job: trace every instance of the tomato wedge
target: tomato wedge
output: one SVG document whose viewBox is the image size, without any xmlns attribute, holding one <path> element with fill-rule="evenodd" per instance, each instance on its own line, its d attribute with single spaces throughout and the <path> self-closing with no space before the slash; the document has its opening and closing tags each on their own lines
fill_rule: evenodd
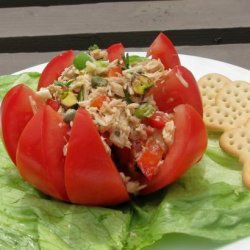
<svg viewBox="0 0 250 250">
<path fill-rule="evenodd" d="M 39 109 L 44 105 L 44 101 L 40 97 L 36 95 L 36 93 L 24 84 L 19 84 L 12 88 L 5 96 L 2 102 L 0 111 L 1 123 L 0 121 L 1 127 L 2 138 L 6 149 L 11 159 L 15 164 L 16 160 L 16 152 L 18 141 L 23 130 L 28 122 L 33 116 L 35 111 Z"/>
<path fill-rule="evenodd" d="M 160 189 L 174 182 L 187 170 L 200 159 L 204 152 L 206 148 L 207 144 L 207 135 L 205 126 L 201 117 L 197 111 L 193 107 L 189 105 L 178 105 L 174 110 L 174 120 L 176 128 L 175 131 L 173 144 L 171 145 L 162 165 L 160 166 L 157 174 L 150 181 L 146 181 L 147 187 L 141 192 L 144 194 L 151 193 Z"/>
<path fill-rule="evenodd" d="M 55 81 L 59 77 L 66 67 L 70 66 L 73 62 L 74 56 L 74 54 L 72 50 L 70 50 L 60 54 L 52 59 L 47 65 L 44 69 L 41 75 L 38 85 L 38 90 L 43 87 L 46 87 L 53 83 L 53 81 Z"/>
<path fill-rule="evenodd" d="M 111 62 L 117 59 L 120 60 L 121 60 L 125 52 L 125 49 L 123 45 L 121 44 L 123 43 L 118 43 L 114 44 L 107 48 L 108 58 L 109 61 Z"/>
<path fill-rule="evenodd" d="M 63 121 L 62 116 L 60 115 L 49 106 L 46 105 L 37 113 L 33 117 L 28 123 L 20 137 L 17 150 L 16 163 L 18 169 L 23 178 L 41 191 L 58 199 L 64 200 L 68 200 L 64 182 L 64 164 L 65 158 L 63 154 L 63 148 L 66 143 L 65 137 L 66 139 L 69 128 Z"/>
<path fill-rule="evenodd" d="M 189 104 L 195 108 L 200 114 L 202 117 L 203 111 L 202 102 L 200 93 L 195 78 L 189 70 L 182 66 L 178 65 L 173 68 L 168 74 L 162 77 L 157 81 L 155 86 L 150 90 L 148 94 L 153 96 L 159 109 L 159 110 L 170 113 L 173 112 L 173 109 L 180 104 Z"/>
<path fill-rule="evenodd" d="M 164 33 L 160 33 L 156 38 L 148 49 L 147 53 L 147 57 L 151 55 L 153 59 L 160 59 L 166 70 L 167 69 L 172 68 L 177 65 L 180 65 L 180 60 L 177 52 L 174 46 L 170 40 Z"/>
<path fill-rule="evenodd" d="M 65 182 L 68 195 L 71 202 L 88 205 L 115 205 L 130 199 L 120 175 L 110 157 L 105 150 L 104 146 L 100 138 L 100 136 L 88 112 L 83 109 L 78 109 L 74 121 L 69 141 L 65 165 Z"/>
</svg>

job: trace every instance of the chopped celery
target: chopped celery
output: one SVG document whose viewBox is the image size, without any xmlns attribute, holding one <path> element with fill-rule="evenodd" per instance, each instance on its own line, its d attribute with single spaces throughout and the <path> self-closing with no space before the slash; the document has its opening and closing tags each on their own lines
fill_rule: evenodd
<svg viewBox="0 0 250 250">
<path fill-rule="evenodd" d="M 152 104 L 148 103 L 144 103 L 139 106 L 139 107 L 135 109 L 134 115 L 139 118 L 141 119 L 152 116 L 155 111 L 155 109 Z"/>
</svg>

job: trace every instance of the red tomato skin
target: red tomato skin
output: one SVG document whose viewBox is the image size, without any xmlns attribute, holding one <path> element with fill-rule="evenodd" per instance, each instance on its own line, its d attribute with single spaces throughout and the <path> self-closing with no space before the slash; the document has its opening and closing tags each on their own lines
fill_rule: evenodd
<svg viewBox="0 0 250 250">
<path fill-rule="evenodd" d="M 111 62 L 117 59 L 120 60 L 121 60 L 123 55 L 124 55 L 125 51 L 125 49 L 122 43 L 116 43 L 107 48 L 108 58 L 109 61 Z"/>
<path fill-rule="evenodd" d="M 202 99 L 195 79 L 191 72 L 183 66 L 177 65 L 166 75 L 162 77 L 157 81 L 155 86 L 150 90 L 148 94 L 153 96 L 159 109 L 164 112 L 172 113 L 175 107 L 181 104 L 189 104 L 195 108 L 199 112 L 202 117 L 203 114 Z M 180 79 L 183 78 L 186 83 L 185 85 Z"/>
<path fill-rule="evenodd" d="M 28 182 L 41 191 L 55 198 L 62 200 L 67 201 L 68 197 L 66 192 L 64 180 L 64 166 L 65 158 L 63 154 L 63 148 L 66 143 L 66 137 L 69 129 L 68 125 L 64 123 L 61 115 L 60 115 L 49 106 L 46 106 L 33 116 L 23 131 L 18 144 L 16 160 L 16 165 L 22 177 Z"/>
<path fill-rule="evenodd" d="M 119 204 L 128 200 L 129 200 L 129 196 L 119 173 L 110 157 L 105 150 L 99 134 L 90 116 L 86 110 L 82 109 L 78 109 L 74 121 L 69 142 L 65 165 L 65 182 L 68 195 L 71 202 L 80 204 L 100 206 L 113 205 Z"/>
<path fill-rule="evenodd" d="M 14 87 L 8 91 L 3 100 L 1 106 L 0 111 L 1 123 L 0 121 L 1 127 L 1 135 L 6 149 L 11 159 L 15 164 L 16 160 L 16 155 L 17 145 L 21 134 L 23 130 L 28 122 L 34 115 L 30 100 L 30 96 L 36 104 L 37 108 L 39 109 L 44 105 L 44 101 L 40 97 L 36 95 L 36 93 L 24 84 L 19 84 Z"/>
<path fill-rule="evenodd" d="M 66 67 L 70 66 L 73 62 L 74 58 L 74 54 L 72 50 L 69 50 L 58 55 L 51 60 L 44 69 L 40 77 L 40 79 L 38 85 L 38 90 L 43 87 L 46 87 L 53 83 L 62 73 Z"/>
<path fill-rule="evenodd" d="M 145 194 L 154 192 L 174 182 L 180 177 L 194 164 L 199 161 L 205 151 L 207 144 L 207 135 L 205 126 L 203 121 L 201 117 L 197 111 L 193 107 L 189 105 L 178 105 L 174 110 L 174 120 L 176 128 L 175 131 L 173 144 L 171 145 L 162 165 L 159 167 L 159 171 L 155 177 L 153 177 L 151 181 L 146 181 L 147 187 L 140 193 Z"/>
<path fill-rule="evenodd" d="M 167 69 L 172 68 L 177 65 L 180 65 L 180 60 L 177 52 L 174 46 L 170 40 L 165 34 L 161 32 L 156 38 L 148 49 L 147 53 L 147 57 L 151 55 L 153 59 L 160 59 L 166 70 Z"/>
</svg>

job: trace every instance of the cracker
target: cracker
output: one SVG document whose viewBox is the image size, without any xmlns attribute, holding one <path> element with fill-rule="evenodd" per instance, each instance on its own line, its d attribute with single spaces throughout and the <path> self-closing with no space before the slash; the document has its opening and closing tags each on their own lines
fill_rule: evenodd
<svg viewBox="0 0 250 250">
<path fill-rule="evenodd" d="M 210 107 L 206 107 L 204 110 L 204 120 L 206 125 L 209 130 L 216 131 L 225 131 L 234 128 L 238 127 L 243 124 L 245 124 L 250 116 L 250 84 L 246 82 L 242 81 L 234 81 L 223 86 L 219 91 L 216 97 L 215 101 L 215 105 Z"/>
<path fill-rule="evenodd" d="M 214 106 L 215 104 L 215 99 L 217 94 L 222 87 L 226 84 L 230 83 L 231 81 L 230 79 L 220 74 L 214 73 L 210 73 L 200 78 L 199 82 L 198 80 L 198 85 L 202 98 L 203 106 L 204 108 Z"/>
<path fill-rule="evenodd" d="M 240 127 L 229 130 L 223 133 L 219 141 L 221 148 L 228 153 L 238 158 L 243 165 L 242 180 L 243 178 L 244 185 L 248 188 L 250 188 L 250 120 L 248 120 L 248 122 Z"/>
</svg>

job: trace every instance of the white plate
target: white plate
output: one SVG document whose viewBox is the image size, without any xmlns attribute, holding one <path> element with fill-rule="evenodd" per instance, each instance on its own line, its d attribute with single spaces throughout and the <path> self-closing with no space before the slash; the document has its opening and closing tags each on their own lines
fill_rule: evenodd
<svg viewBox="0 0 250 250">
<path fill-rule="evenodd" d="M 168 235 L 154 245 L 144 249 L 147 250 L 165 250 L 169 249 L 174 250 L 193 250 L 204 249 L 210 250 L 214 249 L 227 250 L 250 250 L 250 237 L 244 239 L 230 244 L 225 246 L 211 241 L 195 237 L 191 237 L 184 235 L 174 234 L 172 235 Z M 222 74 L 226 76 L 232 80 L 242 80 L 250 82 L 250 71 L 246 69 L 230 64 L 218 61 L 205 58 L 198 57 L 185 55 L 180 55 L 182 65 L 187 67 L 194 75 L 197 80 L 202 76 L 208 73 L 218 73 Z M 41 72 L 46 65 L 45 63 L 32 67 L 31 67 L 15 73 L 16 74 L 27 72 Z M 135 55 L 145 56 L 145 53 L 141 52 L 132 52 L 129 54 L 137 54 Z"/>
</svg>

